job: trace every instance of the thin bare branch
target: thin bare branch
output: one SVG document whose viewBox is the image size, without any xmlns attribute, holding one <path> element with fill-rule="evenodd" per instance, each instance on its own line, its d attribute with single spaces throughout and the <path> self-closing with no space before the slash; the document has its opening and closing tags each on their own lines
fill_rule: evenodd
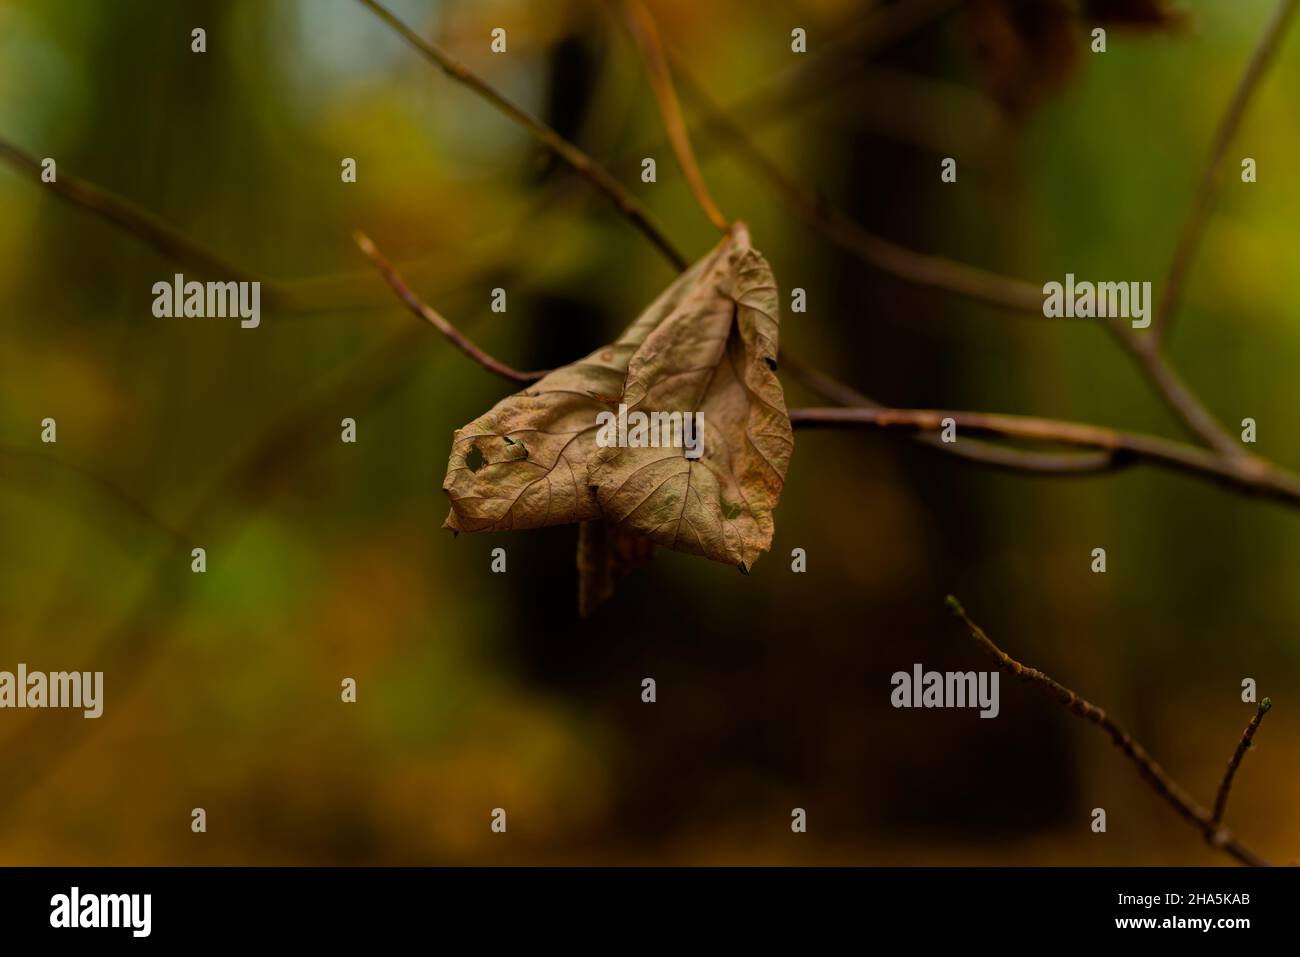
<svg viewBox="0 0 1300 957">
<path fill-rule="evenodd" d="M 460 350 L 488 371 L 514 382 L 523 383 L 534 382 L 546 375 L 546 371 L 526 372 L 518 371 L 489 355 L 456 329 L 452 324 L 424 302 L 414 293 L 366 235 L 358 231 L 354 235 L 354 239 L 360 249 L 374 264 L 385 280 L 412 312 L 432 325 Z"/>
<path fill-rule="evenodd" d="M 1217 829 L 1223 818 L 1235 776 L 1245 754 L 1252 746 L 1253 739 L 1265 715 L 1272 707 L 1271 699 L 1266 697 L 1260 703 L 1234 751 L 1220 785 L 1210 823 Z"/>
<path fill-rule="evenodd" d="M 1183 424 L 1187 430 L 1224 456 L 1236 458 L 1247 454 L 1243 447 L 1205 406 L 1171 365 L 1155 339 L 1138 335 L 1128 325 L 1109 325 L 1166 405 Z"/>
<path fill-rule="evenodd" d="M 676 249 L 642 206 L 607 170 L 575 145 L 515 104 L 447 52 L 423 38 L 376 0 L 358 0 L 425 57 L 450 77 L 476 93 L 530 133 L 537 141 L 569 165 L 611 200 L 617 209 L 645 235 L 678 271 L 685 270 L 688 260 Z"/>
<path fill-rule="evenodd" d="M 167 258 L 206 275 L 240 281 L 250 281 L 257 278 L 208 250 L 143 208 L 98 186 L 60 171 L 56 179 L 44 185 L 62 199 L 94 213 L 104 220 L 130 232 Z M 38 183 L 43 168 L 38 160 L 10 142 L 0 138 L 0 158 L 16 168 L 30 173 Z"/>
<path fill-rule="evenodd" d="M 914 437 L 917 441 L 937 450 L 977 463 L 1019 472 L 1064 476 L 1118 469 L 1125 464 L 1122 457 L 1110 452 L 1037 452 L 1010 448 L 973 438 L 959 443 L 946 443 L 937 435 L 923 433 Z M 884 406 L 821 371 L 806 366 L 783 350 L 780 359 L 781 369 L 816 394 L 845 406 L 878 409 Z"/>
<path fill-rule="evenodd" d="M 1268 866 L 1268 862 L 1246 846 L 1225 827 L 1213 821 L 1210 813 L 1187 794 L 1148 753 L 1145 748 L 1122 729 L 1102 710 L 1041 671 L 1023 664 L 1002 651 L 968 615 L 959 600 L 950 594 L 945 600 L 953 614 L 963 622 L 971 636 L 995 661 L 1002 671 L 1022 681 L 1034 684 L 1052 696 L 1068 710 L 1101 728 L 1118 748 L 1137 768 L 1144 781 L 1185 819 L 1199 830 L 1212 846 L 1225 852 L 1244 864 L 1252 866 Z"/>
<path fill-rule="evenodd" d="M 1156 308 L 1149 334 L 1158 341 L 1164 337 L 1178 304 L 1212 209 L 1220 190 L 1222 166 L 1228 150 L 1240 127 L 1252 98 L 1275 56 L 1300 0 L 1280 0 L 1250 59 L 1217 129 L 1192 207 L 1187 217 Z"/>
<path fill-rule="evenodd" d="M 1170 364 L 1154 338 L 1140 334 L 1121 322 L 1106 324 L 1108 328 L 1124 348 L 1167 407 L 1183 425 L 1189 434 L 1195 436 L 1222 455 L 1229 457 L 1245 457 L 1245 450 L 1226 430 L 1185 383 Z"/>
<path fill-rule="evenodd" d="M 908 409 L 836 408 L 799 408 L 790 410 L 791 423 L 797 428 L 897 428 L 913 431 L 940 432 L 949 418 L 957 428 L 978 434 L 1104 450 L 1113 456 L 1112 466 L 1140 460 L 1167 469 L 1217 481 L 1242 492 L 1280 501 L 1293 506 L 1300 505 L 1300 478 L 1257 458 L 1229 458 L 1199 447 L 1139 433 L 1124 432 L 1094 425 L 1024 416 L 991 413 Z"/>
<path fill-rule="evenodd" d="M 641 52 L 670 144 L 696 201 L 714 226 L 724 233 L 730 229 L 729 221 L 716 205 L 705 184 L 693 151 L 661 43 L 655 20 L 641 0 L 624 0 L 623 7 L 626 22 Z"/>
</svg>

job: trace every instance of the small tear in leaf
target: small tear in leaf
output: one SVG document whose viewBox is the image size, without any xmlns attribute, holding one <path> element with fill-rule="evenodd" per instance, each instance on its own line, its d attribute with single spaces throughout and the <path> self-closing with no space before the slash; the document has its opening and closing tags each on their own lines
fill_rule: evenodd
<svg viewBox="0 0 1300 957">
<path fill-rule="evenodd" d="M 506 454 L 503 461 L 508 462 L 526 461 L 529 456 L 529 451 L 526 444 L 521 440 L 514 440 L 505 435 L 501 436 L 507 445 Z"/>
<path fill-rule="evenodd" d="M 482 452 L 477 445 L 472 445 L 465 456 L 465 463 L 467 468 L 476 473 L 484 467 L 486 460 Z"/>
<path fill-rule="evenodd" d="M 764 357 L 764 360 L 770 370 L 775 371 L 778 369 L 778 364 L 776 359 L 772 357 Z"/>
</svg>

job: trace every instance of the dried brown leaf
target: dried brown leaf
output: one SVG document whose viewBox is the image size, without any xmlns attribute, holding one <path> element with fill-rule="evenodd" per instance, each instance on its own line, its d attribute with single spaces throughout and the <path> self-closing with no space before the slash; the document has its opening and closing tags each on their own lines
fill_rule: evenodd
<svg viewBox="0 0 1300 957">
<path fill-rule="evenodd" d="M 690 459 L 682 447 L 605 448 L 598 451 L 590 474 L 604 515 L 616 525 L 637 531 L 660 545 L 747 568 L 770 546 L 773 529 L 772 514 L 782 487 L 794 441 L 780 384 L 774 372 L 778 335 L 778 295 L 770 267 L 748 244 L 727 247 L 673 314 L 651 331 L 630 362 L 622 400 L 629 411 L 700 413 L 704 432 L 703 455 Z"/>
<path fill-rule="evenodd" d="M 748 569 L 772 541 L 772 512 L 779 498 L 794 441 L 781 388 L 774 371 L 778 345 L 778 294 L 769 265 L 750 245 L 747 230 L 739 223 L 717 248 L 677 279 L 616 342 L 556 371 L 502 402 L 455 434 L 444 487 L 452 505 L 445 526 L 457 531 L 498 531 L 603 519 L 621 532 L 635 533 L 659 544 Z M 701 457 L 688 459 L 684 447 L 635 448 L 598 446 L 599 413 L 618 411 L 615 396 L 629 412 L 702 413 L 704 441 Z"/>
</svg>

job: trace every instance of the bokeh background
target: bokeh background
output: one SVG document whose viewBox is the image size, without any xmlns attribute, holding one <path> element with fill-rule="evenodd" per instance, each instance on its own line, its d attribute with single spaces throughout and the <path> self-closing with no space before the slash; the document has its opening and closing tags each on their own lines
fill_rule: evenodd
<svg viewBox="0 0 1300 957">
<path fill-rule="evenodd" d="M 0 668 L 105 670 L 105 716 L 0 711 L 0 863 L 802 863 L 1113 864 L 1224 863 L 1142 783 L 1104 737 L 1031 688 L 1003 681 L 1001 715 L 891 709 L 889 675 L 914 664 L 959 671 L 988 665 L 942 606 L 951 591 L 1007 650 L 1099 702 L 1205 804 L 1250 714 L 1239 683 L 1252 676 L 1276 704 L 1241 772 L 1228 815 L 1242 838 L 1279 862 L 1300 858 L 1300 514 L 1185 477 L 1139 469 L 1096 477 L 1051 480 L 986 471 L 888 434 L 800 432 L 769 555 L 750 574 L 662 550 L 589 621 L 576 617 L 575 528 L 455 539 L 440 528 L 449 435 L 510 391 L 404 310 L 356 250 L 350 233 L 365 229 L 428 301 L 514 367 L 548 368 L 611 340 L 673 276 L 672 268 L 598 196 L 481 100 L 446 78 L 353 0 L 0 0 L 0 138 L 133 202 L 285 294 L 253 331 L 222 321 L 154 319 L 150 286 L 183 269 L 132 235 L 58 198 L 29 171 L 0 165 Z M 1274 4 L 1187 1 L 1180 31 L 1110 28 L 1106 54 L 1090 54 L 1078 5 L 971 0 L 891 44 L 858 42 L 879 4 L 841 0 L 651 0 L 667 45 L 785 171 L 879 235 L 1026 279 L 1153 280 L 1158 291 L 1218 119 Z M 907 284 L 855 261 L 803 220 L 688 109 L 707 182 L 727 215 L 745 220 L 783 287 L 808 290 L 809 312 L 783 317 L 784 346 L 892 405 L 1020 412 L 1180 434 L 1131 363 L 1095 321 L 1039 321 Z M 1171 340 L 1173 361 L 1223 420 L 1258 419 L 1260 453 L 1298 465 L 1297 324 L 1300 39 L 1292 37 L 1251 106 Z M 392 0 L 393 11 L 614 170 L 693 258 L 717 241 L 678 175 L 636 48 L 607 3 Z M 1239 156 L 1258 160 L 1259 183 L 1239 183 Z M 939 183 L 941 157 L 959 158 L 958 184 Z M 641 184 L 639 159 L 656 156 L 660 181 Z M 508 29 L 508 54 L 489 54 L 489 31 Z M 489 832 L 491 808 L 508 809 L 508 835 Z M 193 546 L 208 548 L 206 576 L 188 570 Z M 1090 573 L 1090 549 L 1107 548 L 1109 573 Z M 357 418 L 359 442 L 339 442 L 341 417 Z M 358 679 L 358 703 L 339 702 L 341 678 Z M 809 54 L 789 52 L 794 26 L 808 30 Z M 495 546 L 508 548 L 508 574 L 488 571 Z M 794 806 L 808 809 L 809 833 L 790 833 Z M 787 380 L 791 406 L 823 403 Z M 44 417 L 58 419 L 57 445 L 39 443 Z M 1108 809 L 1108 833 L 1090 832 L 1091 808 Z M 357 159 L 359 182 L 340 183 L 341 158 Z M 657 678 L 659 703 L 640 702 L 644 676 Z M 506 314 L 489 311 L 494 286 L 509 290 Z M 190 832 L 192 807 L 207 809 L 208 833 Z M 791 574 L 793 547 L 807 549 L 808 573 Z M 195 26 L 207 29 L 207 54 L 189 52 Z M 141 503 L 176 534 L 141 515 L 112 488 Z"/>
</svg>

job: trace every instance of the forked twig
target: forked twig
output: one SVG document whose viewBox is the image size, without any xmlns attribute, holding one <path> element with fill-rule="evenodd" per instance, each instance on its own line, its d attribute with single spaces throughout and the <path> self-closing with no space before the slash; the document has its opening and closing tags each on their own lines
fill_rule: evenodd
<svg viewBox="0 0 1300 957">
<path fill-rule="evenodd" d="M 971 636 L 995 661 L 1002 671 L 1022 681 L 1034 684 L 1052 696 L 1068 710 L 1101 728 L 1118 748 L 1137 768 L 1140 776 L 1185 819 L 1199 830 L 1210 845 L 1251 866 L 1269 866 L 1268 862 L 1245 845 L 1225 826 L 1187 794 L 1148 753 L 1145 748 L 1122 729 L 1103 710 L 1041 671 L 1023 664 L 1002 651 L 968 615 L 959 600 L 950 594 L 945 601 L 953 614 L 963 622 Z"/>
<path fill-rule="evenodd" d="M 385 280 L 412 312 L 432 325 L 459 349 L 483 367 L 497 375 L 517 383 L 527 383 L 536 381 L 546 375 L 546 371 L 528 372 L 518 371 L 496 359 L 477 346 L 443 317 L 419 298 L 364 233 L 356 231 L 353 238 L 357 245 L 376 267 Z"/>
<path fill-rule="evenodd" d="M 730 223 L 717 206 L 705 184 L 693 151 L 683 118 L 655 21 L 641 0 L 623 0 L 623 8 L 630 31 L 639 46 L 670 144 L 697 203 L 716 228 L 725 233 L 730 229 Z"/>
<path fill-rule="evenodd" d="M 60 172 L 56 178 L 45 185 L 62 199 L 92 212 L 113 225 L 126 230 L 170 260 L 206 275 L 240 281 L 250 281 L 256 278 L 244 270 L 228 262 L 143 208 L 94 184 Z M 38 179 L 43 171 L 40 162 L 13 143 L 0 138 L 0 159 Z"/>
</svg>

